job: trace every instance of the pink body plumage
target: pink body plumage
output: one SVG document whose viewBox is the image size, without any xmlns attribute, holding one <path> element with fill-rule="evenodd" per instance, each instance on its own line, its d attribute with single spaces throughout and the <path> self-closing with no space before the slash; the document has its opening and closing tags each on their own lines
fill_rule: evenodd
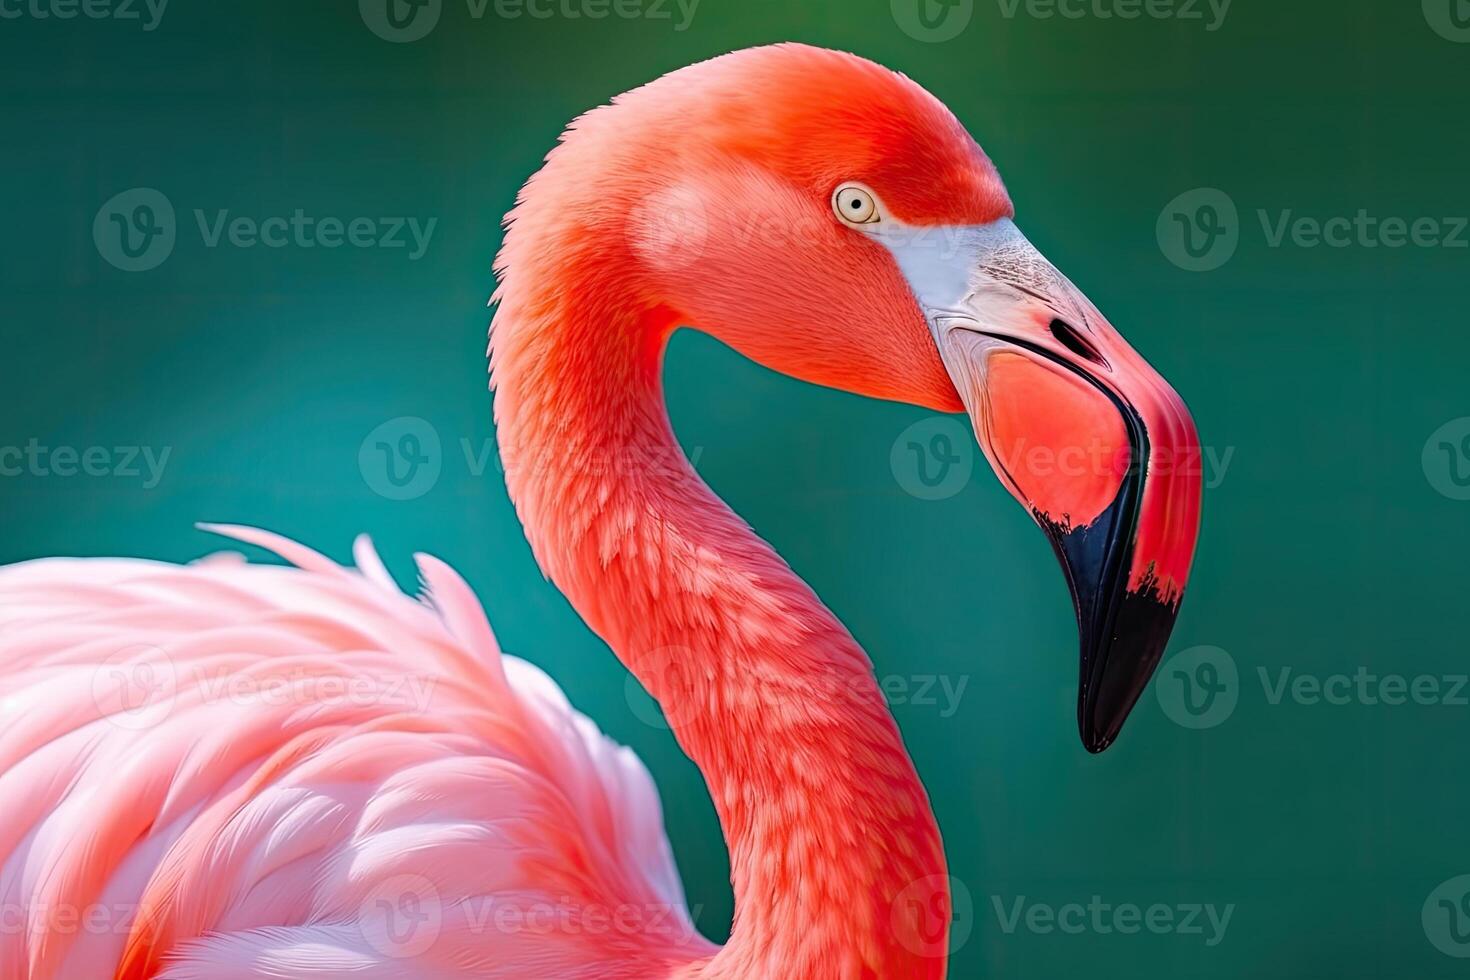
<svg viewBox="0 0 1470 980">
<path fill-rule="evenodd" d="M 300 567 L 252 565 L 222 557 L 183 567 L 145 561 L 50 559 L 0 569 L 0 802 L 1 977 L 40 980 L 117 977 L 218 978 L 648 977 L 710 951 L 688 919 L 651 779 L 635 756 L 605 739 L 537 667 L 501 653 L 473 593 L 446 564 L 420 556 L 426 601 L 406 597 L 392 582 L 363 538 L 354 571 L 264 532 L 238 529 L 234 536 L 275 550 Z"/>
</svg>

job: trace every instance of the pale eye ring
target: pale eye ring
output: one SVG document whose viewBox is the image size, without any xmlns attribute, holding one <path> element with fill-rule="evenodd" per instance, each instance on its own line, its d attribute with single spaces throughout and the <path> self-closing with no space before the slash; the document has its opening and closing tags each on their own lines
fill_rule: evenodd
<svg viewBox="0 0 1470 980">
<path fill-rule="evenodd" d="M 873 224 L 879 220 L 879 213 L 876 199 L 870 191 L 860 185 L 852 184 L 843 184 L 837 188 L 833 195 L 832 204 L 834 211 L 839 218 L 848 224 L 859 225 Z"/>
</svg>

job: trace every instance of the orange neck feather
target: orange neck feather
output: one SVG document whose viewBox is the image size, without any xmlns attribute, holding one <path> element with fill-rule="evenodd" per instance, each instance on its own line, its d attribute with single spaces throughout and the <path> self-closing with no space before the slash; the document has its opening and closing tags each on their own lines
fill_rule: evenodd
<svg viewBox="0 0 1470 980">
<path fill-rule="evenodd" d="M 661 704 L 680 745 L 704 774 L 730 849 L 735 915 L 730 943 L 711 961 L 693 965 L 687 977 L 942 977 L 949 899 L 944 857 L 935 818 L 863 651 L 836 618 L 773 550 L 712 493 L 684 459 L 667 420 L 660 380 L 663 351 L 679 315 L 656 301 L 640 301 L 633 279 L 620 275 L 620 243 L 591 241 L 586 229 L 557 229 L 562 217 L 522 204 L 501 257 L 502 269 L 515 267 L 502 288 L 491 342 L 498 438 L 508 486 L 539 562 L 584 618 Z"/>
</svg>

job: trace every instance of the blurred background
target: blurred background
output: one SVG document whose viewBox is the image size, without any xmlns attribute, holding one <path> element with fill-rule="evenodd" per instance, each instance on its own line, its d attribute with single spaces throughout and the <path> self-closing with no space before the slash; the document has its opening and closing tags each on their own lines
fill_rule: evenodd
<svg viewBox="0 0 1470 980">
<path fill-rule="evenodd" d="M 705 788 L 647 698 L 535 567 L 497 470 L 483 353 L 500 219 L 569 118 L 669 69 L 745 46 L 789 39 L 852 50 L 913 76 L 954 109 L 1001 168 L 1028 236 L 1089 295 L 1190 403 L 1206 448 L 1204 525 L 1190 592 L 1163 667 L 1114 749 L 1092 758 L 1076 737 L 1076 630 L 1063 578 L 1043 537 L 993 478 L 961 421 L 818 389 L 774 375 L 690 330 L 676 336 L 665 367 L 671 417 L 698 470 L 818 591 L 870 652 L 934 802 L 958 885 L 952 975 L 967 978 L 1449 978 L 1470 967 L 1470 788 L 1457 761 L 1470 732 L 1464 616 L 1470 522 L 1470 419 L 1465 92 L 1470 76 L 1470 2 L 1343 0 L 463 0 L 204 3 L 199 0 L 0 0 L 0 214 L 0 560 L 113 553 L 185 561 L 223 546 L 192 526 L 201 519 L 263 525 L 347 560 L 353 534 L 369 531 L 405 586 L 415 549 L 444 557 L 473 583 L 505 647 L 546 667 L 578 706 L 648 762 L 662 791 L 670 834 L 700 929 L 722 940 L 731 916 L 726 854 Z"/>
</svg>

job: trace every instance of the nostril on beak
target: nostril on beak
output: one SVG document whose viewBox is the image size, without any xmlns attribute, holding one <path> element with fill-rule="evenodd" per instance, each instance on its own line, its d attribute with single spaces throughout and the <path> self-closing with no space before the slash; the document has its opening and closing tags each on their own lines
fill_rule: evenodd
<svg viewBox="0 0 1470 980">
<path fill-rule="evenodd" d="M 1051 332 L 1056 339 L 1071 352 L 1084 359 L 1097 364 L 1106 364 L 1095 348 L 1072 327 L 1061 319 L 1052 319 L 1050 326 Z"/>
</svg>

